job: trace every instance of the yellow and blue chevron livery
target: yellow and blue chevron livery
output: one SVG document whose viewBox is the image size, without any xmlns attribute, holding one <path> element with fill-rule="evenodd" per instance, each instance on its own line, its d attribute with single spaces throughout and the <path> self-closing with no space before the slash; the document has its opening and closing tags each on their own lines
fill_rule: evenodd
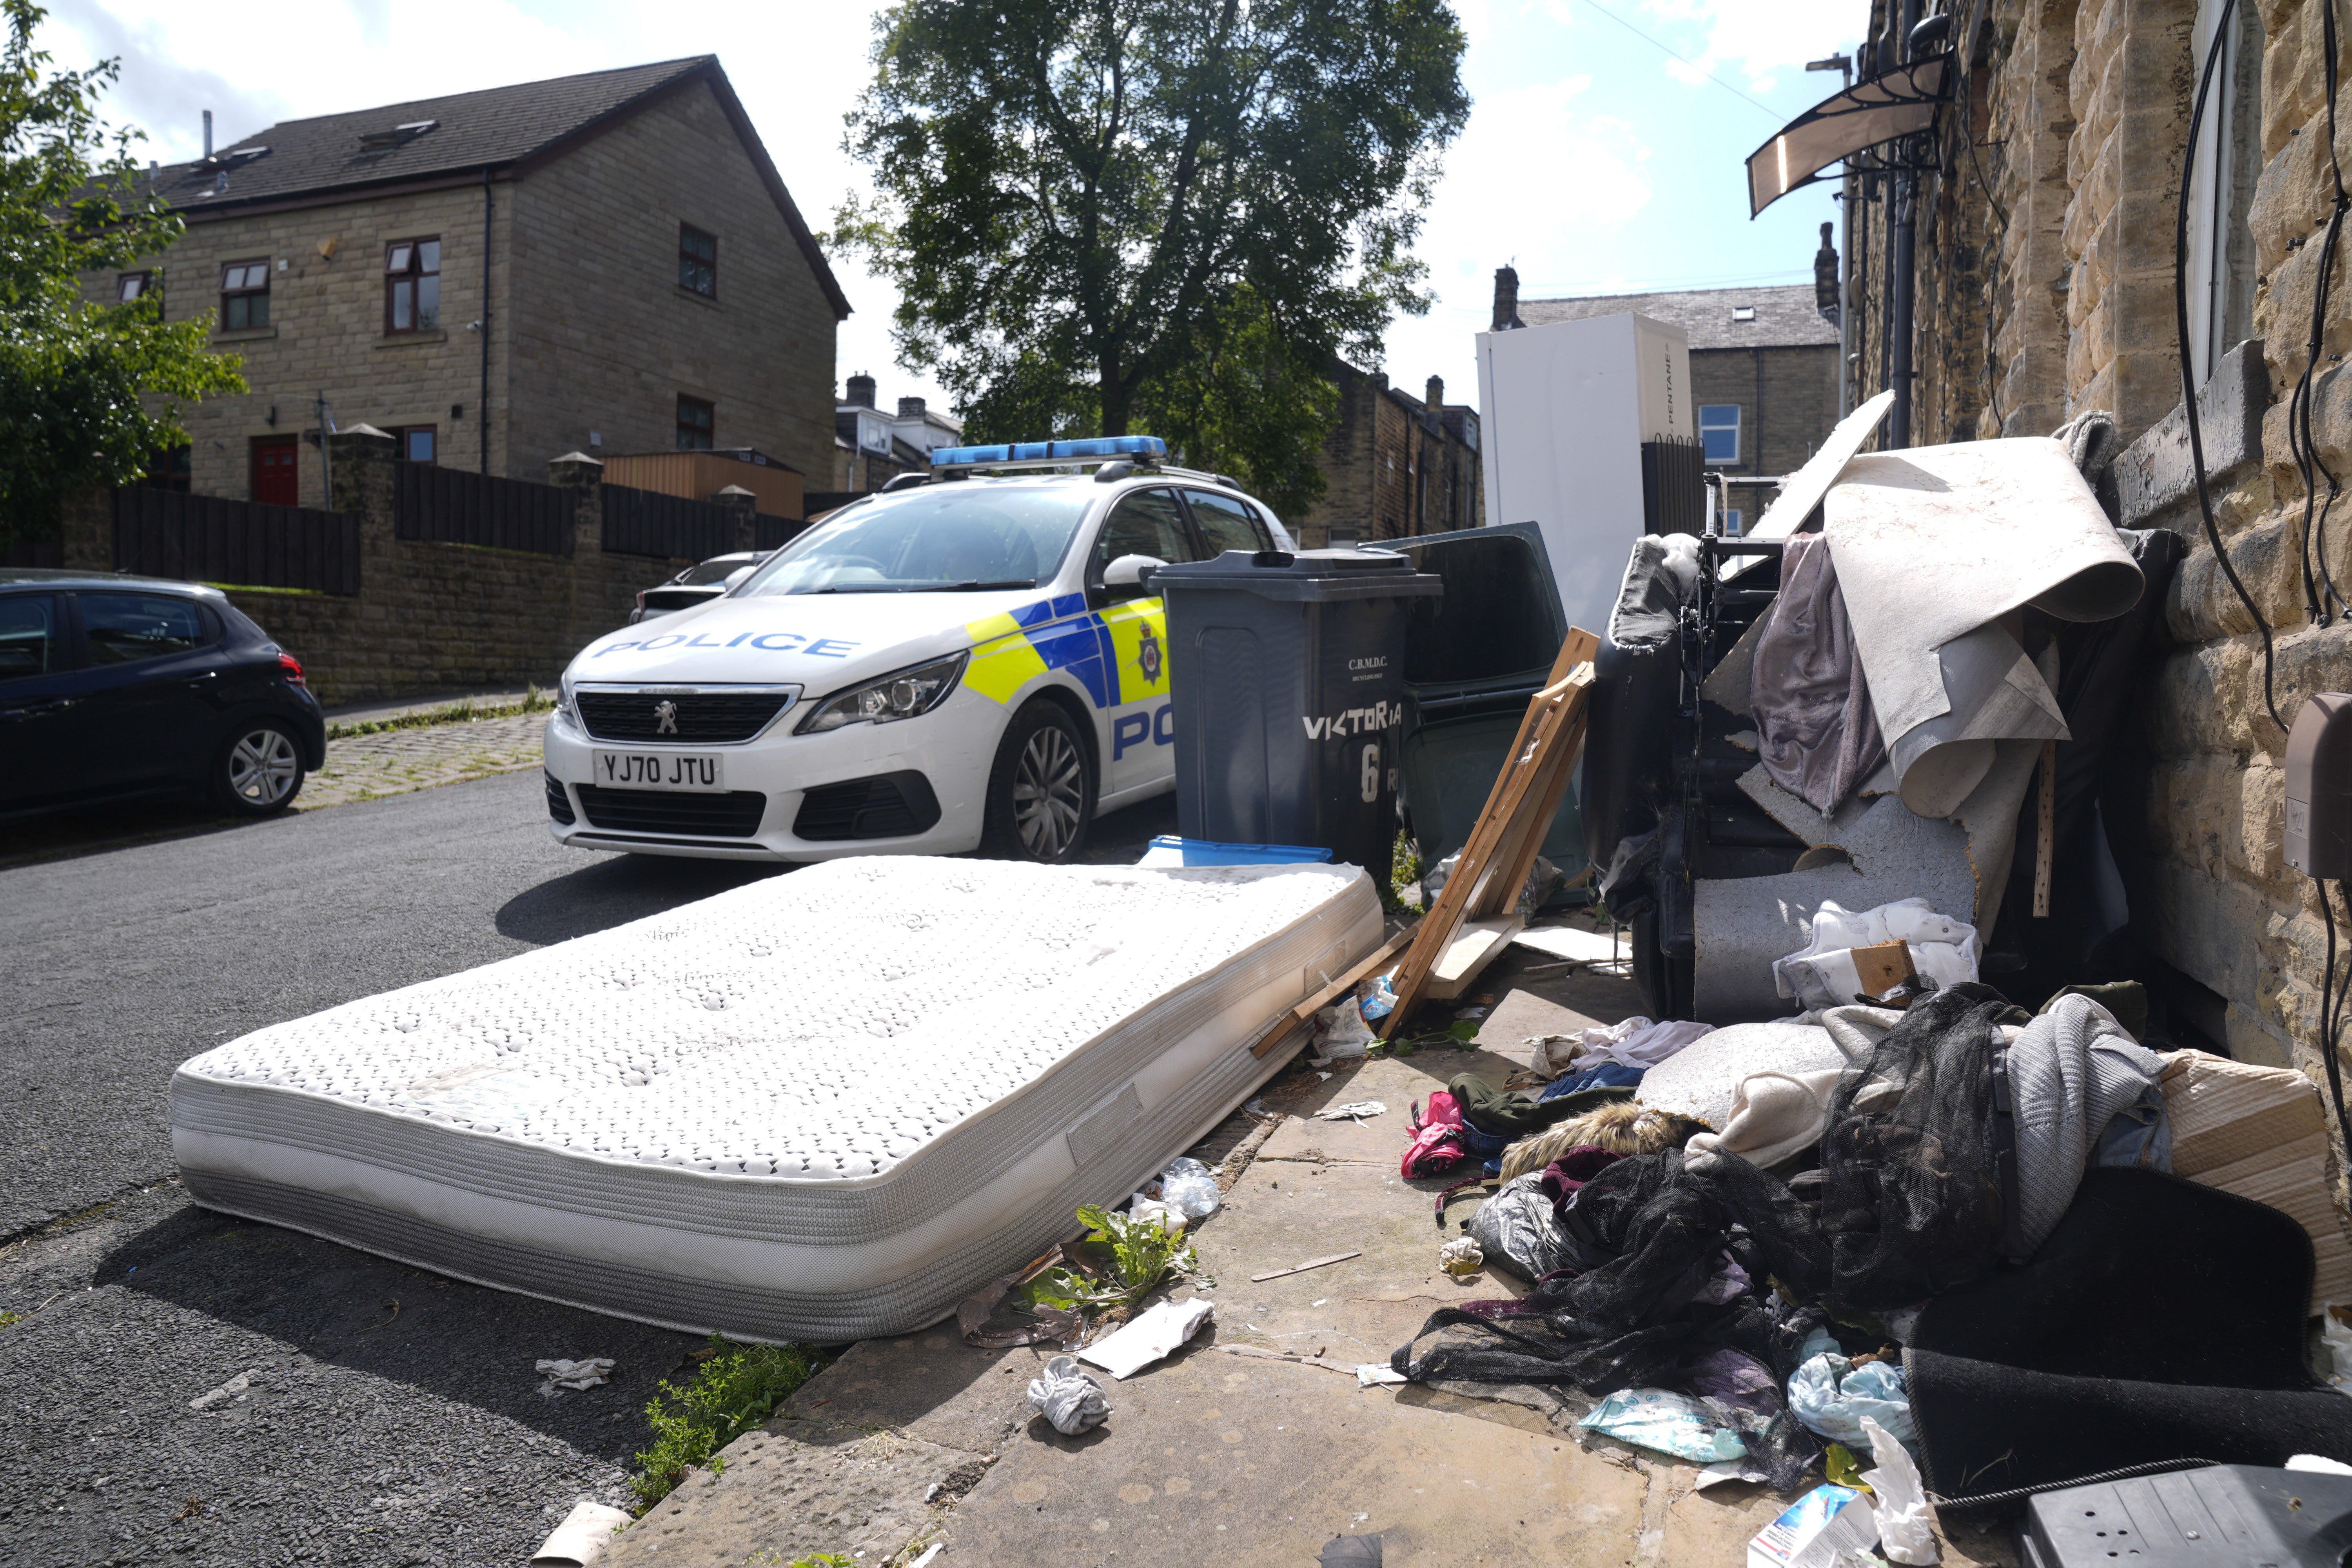
<svg viewBox="0 0 2352 1568">
<path fill-rule="evenodd" d="M 1114 605 L 1099 613 L 1087 610 L 1083 595 L 1066 595 L 970 622 L 965 628 L 976 644 L 962 684 L 1001 705 L 1007 705 L 1037 677 L 1050 670 L 1062 670 L 1076 679 L 1097 708 L 1115 708 L 1168 692 L 1163 601 L 1156 597 Z"/>
</svg>

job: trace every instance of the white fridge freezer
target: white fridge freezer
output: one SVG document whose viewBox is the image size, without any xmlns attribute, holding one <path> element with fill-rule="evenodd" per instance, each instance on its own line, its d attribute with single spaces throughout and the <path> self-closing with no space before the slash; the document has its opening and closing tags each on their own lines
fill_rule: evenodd
<svg viewBox="0 0 2352 1568">
<path fill-rule="evenodd" d="M 1476 334 L 1486 513 L 1489 524 L 1533 521 L 1540 528 L 1568 624 L 1599 632 L 1605 629 L 1633 543 L 1645 530 L 1643 443 L 1667 438 L 1689 440 L 1695 433 L 1687 339 L 1680 327 L 1633 312 Z"/>
</svg>

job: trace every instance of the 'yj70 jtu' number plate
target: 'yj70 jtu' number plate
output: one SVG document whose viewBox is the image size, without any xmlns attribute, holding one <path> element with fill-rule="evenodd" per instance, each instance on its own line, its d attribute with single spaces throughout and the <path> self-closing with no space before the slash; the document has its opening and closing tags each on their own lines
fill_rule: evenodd
<svg viewBox="0 0 2352 1568">
<path fill-rule="evenodd" d="M 724 792 L 722 756 L 713 753 L 640 752 L 597 750 L 593 754 L 594 783 L 607 787 L 708 792 Z"/>
</svg>

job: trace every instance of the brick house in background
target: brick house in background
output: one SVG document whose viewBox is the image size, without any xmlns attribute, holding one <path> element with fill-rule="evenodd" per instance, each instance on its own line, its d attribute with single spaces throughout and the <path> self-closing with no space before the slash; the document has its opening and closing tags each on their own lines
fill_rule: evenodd
<svg viewBox="0 0 2352 1568">
<path fill-rule="evenodd" d="M 1516 300 L 1518 318 L 1528 327 L 1634 311 L 1683 328 L 1688 339 L 1693 398 L 1707 469 L 1724 471 L 1731 479 L 1730 507 L 1751 519 L 1760 511 L 1769 481 L 1799 467 L 1837 423 L 1839 329 L 1820 314 L 1813 284 Z M 1498 278 L 1495 327 L 1499 331 L 1509 321 L 1511 304 Z"/>
<path fill-rule="evenodd" d="M 846 378 L 845 399 L 835 405 L 832 489 L 844 496 L 877 491 L 891 479 L 907 472 L 928 471 L 929 452 L 940 447 L 960 444 L 962 434 L 961 421 L 929 408 L 921 396 L 900 396 L 895 418 L 877 407 L 877 382 L 862 373 Z"/>
<path fill-rule="evenodd" d="M 187 409 L 192 447 L 162 462 L 154 481 L 204 494 L 315 507 L 328 503 L 316 431 L 321 395 L 340 427 L 372 425 L 398 437 L 401 457 L 512 478 L 543 479 L 549 459 L 576 449 L 601 456 L 689 448 L 753 448 L 824 485 L 833 471 L 832 394 L 836 325 L 851 309 L 715 57 L 699 57 L 278 123 L 194 163 L 152 170 L 152 189 L 186 218 L 186 232 L 166 255 L 84 282 L 90 299 L 160 291 L 169 320 L 218 311 L 214 343 L 239 356 L 251 391 Z"/>
<path fill-rule="evenodd" d="M 1385 373 L 1366 372 L 1335 360 L 1331 373 L 1339 392 L 1339 420 L 1325 443 L 1319 464 L 1327 482 L 1326 495 L 1302 518 L 1283 520 L 1304 548 L 1324 548 L 1334 531 L 1367 540 L 1409 537 L 1484 525 L 1478 414 L 1468 405 L 1444 404 L 1443 379 L 1431 375 L 1423 400 L 1390 386 Z"/>
</svg>

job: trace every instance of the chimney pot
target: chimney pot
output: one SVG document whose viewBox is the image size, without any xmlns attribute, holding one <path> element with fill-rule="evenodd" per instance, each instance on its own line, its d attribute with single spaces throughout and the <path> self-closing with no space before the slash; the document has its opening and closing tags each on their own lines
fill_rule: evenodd
<svg viewBox="0 0 2352 1568">
<path fill-rule="evenodd" d="M 898 413 L 900 419 L 922 418 L 926 412 L 926 399 L 921 396 L 901 396 L 898 401 Z"/>
<path fill-rule="evenodd" d="M 867 374 L 861 374 L 846 378 L 846 399 L 849 403 L 871 409 L 876 407 L 877 384 L 875 379 Z"/>
<path fill-rule="evenodd" d="M 1522 328 L 1527 324 L 1519 318 L 1517 309 L 1519 280 L 1515 268 L 1508 265 L 1496 268 L 1495 276 L 1495 291 L 1491 331 L 1500 331 Z"/>
<path fill-rule="evenodd" d="M 208 109 L 202 111 L 203 144 L 203 153 L 205 158 L 209 159 L 214 155 L 214 120 L 213 111 Z"/>
<path fill-rule="evenodd" d="M 1433 374 L 1427 378 L 1425 392 L 1425 402 L 1432 414 L 1443 410 L 1444 387 L 1442 377 Z"/>
</svg>

